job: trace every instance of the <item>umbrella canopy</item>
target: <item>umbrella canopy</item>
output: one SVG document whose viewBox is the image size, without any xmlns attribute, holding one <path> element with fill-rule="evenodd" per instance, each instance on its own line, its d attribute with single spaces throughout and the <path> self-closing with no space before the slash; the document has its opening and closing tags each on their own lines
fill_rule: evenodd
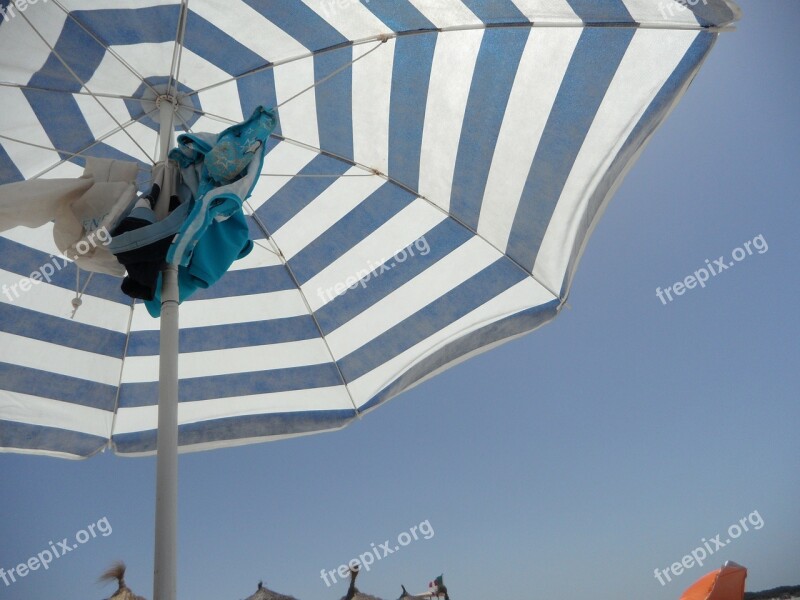
<svg viewBox="0 0 800 600">
<path fill-rule="evenodd" d="M 87 155 L 138 161 L 143 188 L 158 157 L 159 114 L 163 115 L 163 96 L 175 101 L 174 120 L 177 131 L 217 132 L 249 116 L 257 105 L 278 108 L 279 124 L 270 139 L 263 171 L 246 209 L 255 248 L 216 284 L 181 305 L 179 443 L 183 450 L 198 450 L 337 429 L 439 371 L 551 321 L 563 306 L 586 241 L 622 177 L 692 81 L 722 29 L 739 16 L 729 0 L 704 0 L 688 7 L 676 1 L 632 0 L 235 0 L 51 0 L 45 3 L 7 3 L 0 25 L 0 183 L 80 175 Z M 5 450 L 81 458 L 109 447 L 122 454 L 147 454 L 156 451 L 159 322 L 119 291 L 119 278 L 96 274 L 91 278 L 57 258 L 50 225 L 36 229 L 15 227 L 0 234 L 0 443 Z M 53 260 L 61 266 L 45 281 L 25 281 Z M 73 314 L 76 291 L 83 303 Z"/>
<path fill-rule="evenodd" d="M 722 568 L 707 574 L 702 577 L 685 591 L 680 600 L 740 600 L 744 599 L 745 581 L 747 574 L 746 568 L 728 560 Z"/>
</svg>

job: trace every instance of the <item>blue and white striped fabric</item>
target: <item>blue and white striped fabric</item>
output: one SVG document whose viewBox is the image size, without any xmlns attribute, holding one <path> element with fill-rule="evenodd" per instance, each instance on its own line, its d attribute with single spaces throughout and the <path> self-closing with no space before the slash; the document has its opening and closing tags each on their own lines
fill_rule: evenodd
<svg viewBox="0 0 800 600">
<path fill-rule="evenodd" d="M 157 142 L 155 96 L 165 89 L 174 56 L 179 58 L 179 130 L 217 132 L 251 114 L 256 105 L 279 106 L 280 123 L 270 142 L 262 176 L 247 207 L 256 248 L 217 284 L 181 306 L 180 443 L 182 451 L 234 445 L 335 429 L 449 366 L 553 320 L 566 299 L 582 250 L 613 192 L 650 137 L 684 93 L 722 29 L 738 18 L 738 8 L 724 0 L 555 0 L 189 0 L 183 51 L 174 53 L 182 3 L 168 0 L 28 0 L 24 10 L 4 0 L 0 35 L 0 184 L 34 178 L 77 177 L 86 155 L 138 160 L 142 165 L 140 184 L 146 185 Z M 77 271 L 56 254 L 51 228 L 13 228 L 0 236 L 0 444 L 5 450 L 84 458 L 109 446 L 126 455 L 155 452 L 159 322 L 119 292 L 119 280 L 96 274 L 85 287 L 82 305 L 71 319 Z M 19 283 L 49 263 L 59 266 L 49 282 Z"/>
</svg>

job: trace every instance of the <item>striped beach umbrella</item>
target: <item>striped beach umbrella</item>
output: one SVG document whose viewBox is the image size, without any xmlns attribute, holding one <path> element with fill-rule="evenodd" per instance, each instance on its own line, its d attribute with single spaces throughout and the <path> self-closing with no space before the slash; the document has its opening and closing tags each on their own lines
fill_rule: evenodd
<svg viewBox="0 0 800 600">
<path fill-rule="evenodd" d="M 443 369 L 549 322 L 564 305 L 585 243 L 618 185 L 651 136 L 685 92 L 718 37 L 740 14 L 731 0 L 21 0 L 0 2 L 0 184 L 40 179 L 80 177 L 87 156 L 137 161 L 142 190 L 178 132 L 218 132 L 248 117 L 258 105 L 275 108 L 279 123 L 269 139 L 263 170 L 245 208 L 255 248 L 217 283 L 179 306 L 167 303 L 160 321 L 120 292 L 118 278 L 81 271 L 57 253 L 51 226 L 8 227 L 0 235 L 0 448 L 12 451 L 82 459 L 108 448 L 125 455 L 143 455 L 177 445 L 187 452 L 337 429 Z M 170 466 L 159 472 L 159 489 L 174 477 L 174 460 Z M 171 297 L 171 277 L 166 269 L 163 297 Z"/>
</svg>

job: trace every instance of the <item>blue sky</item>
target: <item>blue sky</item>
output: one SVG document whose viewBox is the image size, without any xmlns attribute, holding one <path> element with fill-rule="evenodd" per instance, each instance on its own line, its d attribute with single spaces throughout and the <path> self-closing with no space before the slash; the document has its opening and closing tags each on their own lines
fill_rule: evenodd
<svg viewBox="0 0 800 600">
<path fill-rule="evenodd" d="M 389 599 L 398 597 L 401 583 L 416 592 L 442 572 L 453 598 L 675 599 L 699 576 L 731 559 L 749 567 L 748 590 L 800 583 L 800 435 L 800 381 L 797 166 L 800 155 L 800 44 L 795 31 L 800 9 L 796 0 L 741 0 L 745 16 L 736 33 L 724 34 L 691 89 L 625 181 L 591 240 L 577 274 L 567 308 L 554 323 L 459 366 L 410 391 L 341 432 L 274 443 L 183 456 L 180 461 L 179 594 L 181 598 L 235 600 L 250 595 L 262 577 L 269 587 L 305 600 L 340 598 L 347 586 L 327 587 L 319 575 L 384 542 L 427 520 L 433 533 L 376 562 L 358 583 L 362 590 Z M 115 558 L 127 561 L 131 588 L 151 597 L 155 459 L 123 459 L 107 454 L 82 462 L 12 455 L 0 455 L 0 566 L 9 569 L 105 517 L 112 529 L 8 587 L 0 581 L 0 598 L 9 600 L 106 598 L 114 588 L 95 585 L 96 576 Z M 769 246 L 665 305 L 656 297 L 656 287 L 664 288 L 761 235 Z M 712 538 L 729 539 L 729 527 L 757 511 L 761 523 L 662 587 L 655 575 Z"/>
</svg>

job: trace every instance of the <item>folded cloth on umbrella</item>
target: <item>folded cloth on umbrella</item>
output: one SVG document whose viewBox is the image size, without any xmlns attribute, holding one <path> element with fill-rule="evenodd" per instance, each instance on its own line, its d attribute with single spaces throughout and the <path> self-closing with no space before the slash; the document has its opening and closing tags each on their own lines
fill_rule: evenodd
<svg viewBox="0 0 800 600">
<path fill-rule="evenodd" d="M 249 228 L 241 206 L 252 192 L 260 174 L 266 151 L 266 141 L 277 122 L 274 111 L 259 106 L 248 120 L 229 128 L 218 134 L 199 133 L 179 135 L 178 146 L 170 152 L 170 159 L 179 164 L 182 182 L 178 189 L 180 198 L 191 205 L 189 214 L 171 245 L 166 261 L 179 266 L 179 297 L 181 302 L 200 289 L 208 288 L 221 278 L 234 261 L 249 254 L 253 245 L 249 237 Z M 160 278 L 154 299 L 145 303 L 150 314 L 155 317 L 160 316 Z"/>
<path fill-rule="evenodd" d="M 106 247 L 111 238 L 109 233 L 130 209 L 136 198 L 136 177 L 139 167 L 137 163 L 110 159 L 87 157 L 84 173 L 78 179 L 37 179 L 0 186 L 0 232 L 18 226 L 36 228 L 54 220 L 53 236 L 57 248 L 82 269 L 122 277 L 126 271 Z"/>
<path fill-rule="evenodd" d="M 266 141 L 277 122 L 274 111 L 259 106 L 247 121 L 233 126 L 218 134 L 183 134 L 178 139 L 178 147 L 170 152 L 170 158 L 179 163 L 184 183 L 190 188 L 193 195 L 193 209 L 171 248 L 168 257 L 169 263 L 188 267 L 195 247 L 213 221 L 220 222 L 241 211 L 243 202 L 251 194 L 260 174 L 266 149 Z"/>
</svg>

